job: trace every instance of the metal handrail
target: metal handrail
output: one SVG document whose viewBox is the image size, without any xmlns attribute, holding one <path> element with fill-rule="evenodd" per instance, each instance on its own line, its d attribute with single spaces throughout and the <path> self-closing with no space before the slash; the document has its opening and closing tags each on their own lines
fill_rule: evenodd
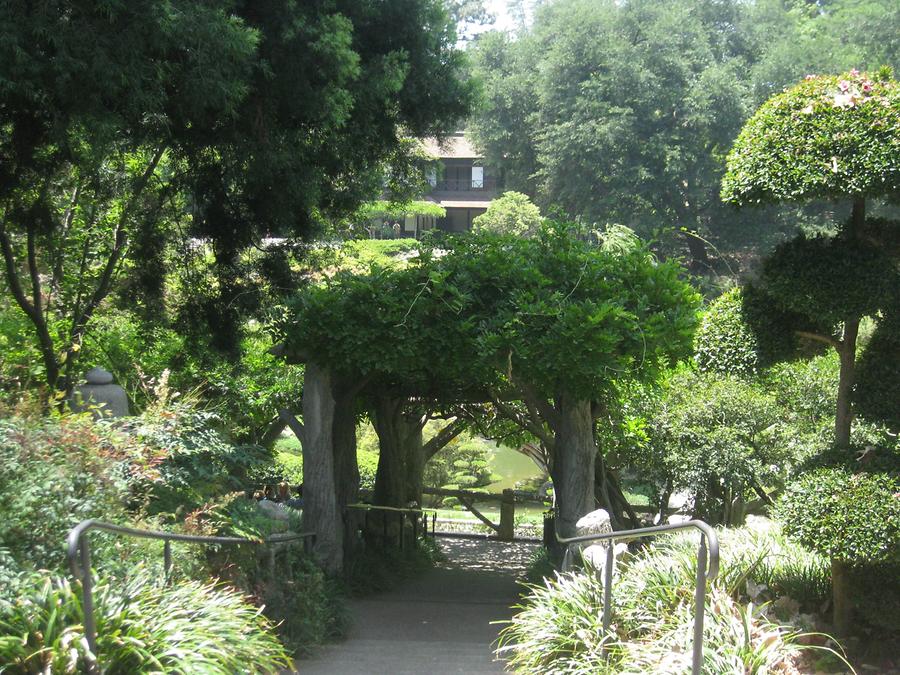
<svg viewBox="0 0 900 675">
<path fill-rule="evenodd" d="M 270 572 L 274 575 L 275 545 L 303 540 L 305 550 L 308 550 L 311 541 L 315 539 L 315 534 L 311 532 L 291 534 L 284 533 L 276 534 L 261 540 L 237 537 L 201 536 L 132 528 L 92 519 L 88 519 L 81 522 L 70 531 L 67 537 L 67 557 L 70 569 L 75 579 L 81 582 L 85 637 L 92 654 L 97 657 L 97 646 L 96 625 L 94 620 L 93 587 L 89 541 L 85 536 L 90 530 L 102 530 L 116 534 L 146 539 L 163 540 L 164 572 L 167 581 L 171 571 L 172 564 L 171 541 L 208 544 L 249 544 L 270 546 L 269 553 Z"/>
<path fill-rule="evenodd" d="M 611 591 L 614 560 L 614 540 L 628 541 L 662 533 L 691 528 L 700 530 L 701 534 L 697 557 L 697 571 L 695 587 L 695 600 L 692 666 L 692 675 L 700 675 L 703 661 L 703 628 L 705 613 L 706 584 L 718 577 L 719 565 L 719 542 L 715 531 L 704 521 L 693 520 L 682 523 L 669 524 L 601 534 L 594 534 L 563 538 L 555 531 L 556 539 L 560 544 L 567 545 L 563 563 L 563 572 L 568 570 L 572 545 L 585 542 L 608 541 L 604 571 L 603 598 L 603 631 L 607 635 L 611 620 Z M 605 645 L 601 648 L 605 651 Z"/>
</svg>

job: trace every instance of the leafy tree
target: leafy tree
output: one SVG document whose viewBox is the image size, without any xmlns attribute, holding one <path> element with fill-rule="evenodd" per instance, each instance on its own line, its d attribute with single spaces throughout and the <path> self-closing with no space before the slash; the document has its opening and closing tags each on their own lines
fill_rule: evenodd
<svg viewBox="0 0 900 675">
<path fill-rule="evenodd" d="M 168 3 L 149 0 L 106 7 L 89 2 L 3 6 L 0 147 L 3 159 L 0 175 L 0 240 L 10 293 L 34 326 L 49 386 L 69 388 L 73 367 L 92 316 L 118 284 L 132 254 L 143 258 L 133 275 L 141 284 L 122 284 L 149 320 L 164 315 L 164 273 L 181 260 L 170 243 L 173 226 L 211 243 L 215 283 L 194 288 L 192 325 L 214 339 L 200 342 L 236 350 L 239 324 L 254 289 L 244 278 L 241 253 L 268 233 L 310 237 L 326 218 L 348 214 L 380 192 L 387 168 L 391 167 L 389 188 L 402 192 L 415 182 L 408 135 L 434 135 L 453 126 L 469 107 L 473 87 L 461 80 L 462 55 L 455 47 L 454 24 L 438 0 L 331 3 Z"/>
<path fill-rule="evenodd" d="M 851 395 L 855 382 L 857 338 L 861 317 L 876 316 L 897 296 L 900 280 L 896 265 L 879 245 L 877 234 L 885 224 L 866 219 L 866 199 L 881 196 L 896 196 L 900 190 L 898 158 L 894 143 L 900 128 L 900 88 L 885 70 L 876 75 L 852 71 L 840 76 L 811 77 L 765 103 L 746 124 L 728 157 L 728 171 L 722 183 L 722 199 L 739 205 L 824 198 L 852 201 L 853 213 L 836 237 L 799 238 L 783 245 L 766 261 L 762 285 L 782 309 L 805 316 L 818 331 L 802 330 L 797 332 L 832 346 L 840 354 L 841 368 L 835 424 L 835 442 L 840 445 L 849 445 L 852 418 Z"/>
<path fill-rule="evenodd" d="M 286 352 L 294 358 L 315 359 L 317 369 L 329 374 L 313 381 L 307 364 L 303 407 L 326 412 L 314 418 L 328 457 L 344 453 L 333 444 L 333 412 L 342 404 L 331 380 L 340 378 L 353 383 L 353 395 L 369 396 L 381 448 L 375 500 L 396 499 L 409 468 L 421 474 L 407 448 L 421 445 L 421 420 L 429 402 L 491 401 L 498 411 L 509 410 L 508 401 L 522 400 L 527 416 L 512 415 L 549 448 L 563 533 L 571 533 L 575 521 L 594 506 L 595 423 L 622 381 L 648 380 L 688 350 L 695 320 L 696 294 L 679 277 L 678 264 L 656 262 L 641 245 L 624 252 L 602 250 L 572 236 L 572 226 L 559 224 L 545 228 L 536 240 L 475 233 L 453 240 L 450 249 L 439 257 L 421 253 L 417 263 L 403 269 L 375 270 L 368 276 L 341 275 L 298 296 L 283 328 Z M 324 491 L 333 490 L 337 470 L 324 468 Z M 304 464 L 308 478 L 312 460 L 304 443 Z M 312 384 L 320 381 L 325 394 L 316 394 Z M 311 416 L 303 433 L 310 435 Z"/>
<path fill-rule="evenodd" d="M 460 314 L 478 326 L 478 352 L 483 362 L 503 378 L 502 387 L 491 392 L 495 407 L 541 441 L 549 451 L 562 534 L 570 535 L 578 518 L 593 508 L 595 463 L 598 452 L 594 427 L 615 401 L 618 387 L 629 381 L 652 381 L 659 371 L 687 352 L 695 324 L 697 296 L 679 277 L 678 264 L 656 262 L 642 246 L 623 253 L 600 250 L 572 236 L 572 226 L 558 223 L 547 226 L 535 240 L 473 234 L 461 241 L 440 261 L 451 277 L 465 283 L 462 297 L 472 303 Z M 510 409 L 506 400 L 522 400 L 526 413 Z"/>
<path fill-rule="evenodd" d="M 832 226 L 827 207 L 811 203 L 802 212 L 767 211 L 766 227 L 748 228 L 749 216 L 722 207 L 717 198 L 727 147 L 753 109 L 772 94 L 810 72 L 836 71 L 861 64 L 895 63 L 900 56 L 890 35 L 898 33 L 900 18 L 891 0 L 842 0 L 826 3 L 787 3 L 776 0 L 733 1 L 641 0 L 627 2 L 568 0 L 548 4 L 537 12 L 533 26 L 514 37 L 499 34 L 483 35 L 474 51 L 475 73 L 483 81 L 484 101 L 471 125 L 472 136 L 489 161 L 505 169 L 508 187 L 529 194 L 543 210 L 559 206 L 568 217 L 594 222 L 621 222 L 671 248 L 676 234 L 687 244 L 695 270 L 707 270 L 707 241 L 724 250 L 751 247 L 807 224 L 813 215 L 820 216 L 815 227 Z"/>
<path fill-rule="evenodd" d="M 436 136 L 456 126 L 469 109 L 474 87 L 462 79 L 463 55 L 456 47 L 455 23 L 439 0 L 368 2 L 345 0 L 327 5 L 281 1 L 273 3 L 242 3 L 239 14 L 265 37 L 258 51 L 259 64 L 248 83 L 248 96 L 231 122 L 214 136 L 216 152 L 199 155 L 191 165 L 194 231 L 213 240 L 216 278 L 203 298 L 206 333 L 216 336 L 216 347 L 236 353 L 241 320 L 256 309 L 254 280 L 259 276 L 243 264 L 242 253 L 266 235 L 310 238 L 355 213 L 360 205 L 378 196 L 385 187 L 401 202 L 423 182 L 413 137 Z"/>
<path fill-rule="evenodd" d="M 473 220 L 473 229 L 508 235 L 529 236 L 535 235 L 543 220 L 538 207 L 533 204 L 527 195 L 516 192 L 506 192 L 498 198 L 491 201 L 485 213 L 478 216 Z"/>
<path fill-rule="evenodd" d="M 508 47 L 512 54 L 506 58 L 498 39 L 482 47 L 488 103 L 475 122 L 475 137 L 492 160 L 507 165 L 503 158 L 509 153 L 510 185 L 537 195 L 539 205 L 558 205 L 569 215 L 595 221 L 615 221 L 637 228 L 645 235 L 664 225 L 707 231 L 706 223 L 720 208 L 716 201 L 722 149 L 738 130 L 746 114 L 736 46 L 722 39 L 721 24 L 739 11 L 737 3 L 719 3 L 719 15 L 692 2 L 638 2 L 628 3 L 571 1 L 553 4 L 539 14 L 532 32 Z M 697 264 L 706 264 L 702 239 L 686 237 Z M 503 76 L 504 70 L 514 68 L 532 74 Z M 515 136 L 511 151 L 504 147 L 510 136 Z M 502 65 L 498 74 L 490 74 L 499 59 Z M 512 121 L 518 128 L 503 128 Z"/>
<path fill-rule="evenodd" d="M 744 513 L 743 505 L 751 499 L 758 499 L 765 504 L 773 503 L 768 491 L 783 486 L 790 467 L 796 460 L 781 418 L 783 413 L 775 398 L 756 385 L 734 377 L 699 375 L 688 371 L 671 376 L 661 396 L 650 405 L 647 443 L 635 455 L 636 464 L 647 466 L 653 471 L 663 467 L 663 484 L 672 489 L 689 491 L 694 515 L 709 522 L 739 525 L 743 523 Z"/>
<path fill-rule="evenodd" d="M 229 3 L 209 4 L 144 2 L 104 7 L 92 2 L 60 3 L 50 2 L 32 6 L 9 4 L 0 9 L 2 78 L 0 82 L 0 152 L 3 168 L 0 177 L 0 240 L 9 292 L 32 323 L 42 355 L 47 385 L 67 387 L 71 380 L 71 368 L 92 315 L 111 290 L 134 233 L 158 219 L 172 172 L 166 169 L 167 159 L 184 139 L 185 128 L 217 129 L 220 120 L 233 113 L 246 91 L 245 81 L 259 36 L 231 13 Z"/>
</svg>

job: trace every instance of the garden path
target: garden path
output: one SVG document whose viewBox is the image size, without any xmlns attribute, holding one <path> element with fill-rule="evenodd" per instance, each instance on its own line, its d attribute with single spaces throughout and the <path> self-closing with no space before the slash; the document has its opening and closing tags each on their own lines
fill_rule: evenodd
<svg viewBox="0 0 900 675">
<path fill-rule="evenodd" d="M 346 641 L 323 648 L 315 657 L 296 662 L 297 672 L 303 675 L 440 675 L 457 674 L 478 675 L 504 672 L 503 663 L 494 659 L 491 647 L 501 627 L 493 622 L 509 619 L 512 605 L 518 601 L 516 579 L 521 575 L 537 545 L 523 542 L 505 543 L 484 539 L 459 539 L 439 538 L 446 561 L 394 590 L 347 603 L 353 622 Z"/>
</svg>

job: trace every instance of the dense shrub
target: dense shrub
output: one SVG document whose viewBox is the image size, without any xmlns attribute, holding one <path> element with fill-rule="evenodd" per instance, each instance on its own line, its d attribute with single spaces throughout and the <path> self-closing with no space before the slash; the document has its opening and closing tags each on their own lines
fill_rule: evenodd
<svg viewBox="0 0 900 675">
<path fill-rule="evenodd" d="M 58 580 L 42 587 L 48 575 L 65 573 L 65 541 L 68 531 L 82 519 L 93 518 L 153 529 L 174 529 L 193 534 L 221 534 L 260 540 L 276 532 L 299 529 L 299 514 L 290 511 L 286 520 L 271 519 L 242 494 L 218 494 L 244 485 L 244 477 L 265 455 L 231 445 L 215 427 L 218 418 L 185 405 L 153 405 L 141 417 L 115 421 L 94 421 L 90 415 L 43 416 L 11 414 L 0 426 L 0 672 L 73 672 L 84 669 L 85 649 L 79 641 L 76 649 L 66 646 L 80 640 L 79 589 Z M 273 635 L 274 625 L 291 651 L 300 652 L 339 633 L 344 620 L 336 588 L 304 553 L 301 545 L 285 546 L 277 555 L 276 577 L 271 577 L 264 545 L 209 547 L 178 543 L 173 578 L 180 585 L 162 591 L 146 581 L 163 577 L 161 543 L 97 533 L 91 536 L 92 563 L 101 580 L 98 587 L 98 620 L 114 632 L 100 652 L 111 660 L 105 672 L 269 672 L 284 652 Z M 245 593 L 247 598 L 191 580 L 224 579 Z M 208 495 L 216 498 L 172 522 L 170 509 L 186 510 Z M 264 607 L 271 624 L 246 603 L 251 600 Z M 215 640 L 231 643 L 220 649 Z M 161 514 L 151 521 L 147 511 Z M 257 649 L 258 656 L 242 652 Z M 120 594 L 109 589 L 128 588 Z"/>
<path fill-rule="evenodd" d="M 473 230 L 483 230 L 500 234 L 507 234 L 519 236 L 534 236 L 540 228 L 543 218 L 538 207 L 532 203 L 528 196 L 519 192 L 510 191 L 504 193 L 490 202 L 486 212 L 474 218 L 472 224 Z"/>
<path fill-rule="evenodd" d="M 853 563 L 879 562 L 900 556 L 900 482 L 900 474 L 854 472 L 846 467 L 827 467 L 805 473 L 788 486 L 777 513 L 786 531 L 805 545 L 831 558 Z"/>
<path fill-rule="evenodd" d="M 179 403 L 160 407 L 150 407 L 135 423 L 133 430 L 135 440 L 153 471 L 145 473 L 142 486 L 147 496 L 147 511 L 152 514 L 173 514 L 179 517 L 217 496 L 246 488 L 254 472 L 264 471 L 272 465 L 272 453 L 263 447 L 254 445 L 242 446 L 232 444 L 220 430 L 221 419 L 214 413 L 197 409 L 190 404 Z"/>
<path fill-rule="evenodd" d="M 789 415 L 793 427 L 805 433 L 818 433 L 824 426 L 830 429 L 833 425 L 840 365 L 837 353 L 830 351 L 826 354 L 807 360 L 800 360 L 776 365 L 767 371 L 765 378 L 766 387 Z"/>
<path fill-rule="evenodd" d="M 612 631 L 605 633 L 602 627 L 602 583 L 596 574 L 565 574 L 533 587 L 509 626 L 501 634 L 501 651 L 516 672 L 534 674 L 686 672 L 690 666 L 690 645 L 693 625 L 693 592 L 696 561 L 696 535 L 679 535 L 660 540 L 617 566 L 612 596 L 614 602 Z M 704 653 L 704 673 L 740 673 L 794 672 L 800 656 L 799 632 L 803 627 L 799 607 L 817 602 L 827 582 L 827 563 L 813 554 L 787 543 L 776 529 L 764 523 L 762 528 L 722 531 L 720 575 L 708 591 Z M 788 598 L 782 594 L 788 589 L 810 594 L 804 598 Z M 603 658 L 601 645 L 606 647 L 610 659 Z"/>
<path fill-rule="evenodd" d="M 700 372 L 712 372 L 747 377 L 756 375 L 760 366 L 759 361 L 759 346 L 754 334 L 744 319 L 742 308 L 742 293 L 740 288 L 734 288 L 713 301 L 704 314 L 695 337 L 695 361 Z"/>
<path fill-rule="evenodd" d="M 345 624 L 344 615 L 337 588 L 304 552 L 302 541 L 280 546 L 276 551 L 274 578 L 269 567 L 268 547 L 253 545 L 227 546 L 207 549 L 206 561 L 209 575 L 224 579 L 253 598 L 272 622 L 287 648 L 293 653 L 300 653 L 342 633 Z M 260 541 L 276 533 L 301 531 L 300 512 L 285 507 L 285 519 L 275 519 L 266 514 L 255 500 L 248 499 L 240 492 L 210 503 L 190 514 L 185 523 L 186 530 L 193 534 L 242 537 Z"/>
<path fill-rule="evenodd" d="M 101 672 L 126 675 L 139 672 L 198 673 L 229 675 L 238 672 L 273 673 L 291 664 L 265 617 L 240 594 L 208 583 L 188 582 L 172 586 L 157 586 L 141 578 L 124 587 L 100 581 L 94 587 L 95 614 L 98 639 L 98 655 L 89 654 L 84 637 L 80 590 L 63 579 L 35 577 L 14 602 L 0 606 L 0 670 L 11 675 L 57 672 L 61 673 L 84 672 L 95 656 Z"/>
<path fill-rule="evenodd" d="M 122 437 L 105 425 L 93 423 L 89 416 L 71 416 L 59 418 L 15 415 L 0 421 L 0 549 L 5 549 L 7 562 L 14 561 L 17 569 L 60 569 L 64 563 L 66 535 L 71 528 L 83 519 L 92 518 L 121 522 L 126 518 L 125 504 L 130 494 L 129 468 L 134 458 L 128 451 Z M 103 566 L 107 549 L 101 541 L 95 555 L 95 563 Z"/>
<path fill-rule="evenodd" d="M 649 452 L 640 453 L 634 458 L 638 465 L 644 464 L 650 474 L 662 472 L 671 488 L 687 491 L 691 495 L 693 514 L 714 523 L 729 521 L 732 502 L 740 498 L 749 498 L 781 483 L 794 460 L 785 441 L 785 430 L 781 422 L 781 412 L 774 399 L 756 385 L 737 378 L 698 375 L 690 371 L 682 371 L 671 377 L 659 399 L 650 401 L 646 415 Z"/>
<path fill-rule="evenodd" d="M 854 397 L 858 412 L 866 418 L 889 425 L 896 431 L 900 429 L 900 309 L 894 315 L 882 317 L 877 327 L 859 361 L 857 369 L 857 385 Z"/>
<path fill-rule="evenodd" d="M 815 326 L 807 319 L 794 312 L 779 308 L 767 292 L 751 283 L 739 288 L 731 289 L 712 302 L 704 314 L 696 336 L 694 360 L 701 372 L 743 377 L 756 376 L 764 369 L 778 362 L 791 359 L 802 353 L 809 356 L 820 353 L 823 349 L 822 343 L 799 344 L 795 330 L 812 330 Z"/>
<path fill-rule="evenodd" d="M 312 647 L 343 636 L 345 632 L 348 621 L 336 581 L 327 578 L 321 569 L 299 549 L 295 548 L 282 554 L 277 568 L 278 578 L 264 585 L 258 594 L 265 614 L 277 628 L 277 632 L 285 646 L 295 655 L 309 652 Z"/>
<path fill-rule="evenodd" d="M 291 485 L 301 485 L 303 481 L 303 459 L 299 446 L 294 450 L 278 449 L 286 446 L 280 444 L 276 446 L 275 467 L 275 473 L 284 480 Z M 357 452 L 357 458 L 360 481 L 360 489 L 373 491 L 378 462 L 378 452 L 361 448 Z"/>
</svg>

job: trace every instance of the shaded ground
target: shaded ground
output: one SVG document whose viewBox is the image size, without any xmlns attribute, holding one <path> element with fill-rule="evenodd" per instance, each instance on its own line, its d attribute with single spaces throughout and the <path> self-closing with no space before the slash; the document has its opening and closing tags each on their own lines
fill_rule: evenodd
<svg viewBox="0 0 900 675">
<path fill-rule="evenodd" d="M 511 607 L 517 600 L 516 578 L 523 572 L 537 544 L 525 543 L 504 543 L 483 539 L 438 539 L 447 558 L 446 562 L 392 591 L 347 603 L 353 622 L 346 641 L 324 648 L 316 657 L 296 662 L 297 672 L 312 675 L 415 675 L 423 673 L 434 675 L 503 673 L 503 664 L 494 660 L 491 646 L 501 627 L 494 622 L 506 620 L 511 616 Z"/>
</svg>

